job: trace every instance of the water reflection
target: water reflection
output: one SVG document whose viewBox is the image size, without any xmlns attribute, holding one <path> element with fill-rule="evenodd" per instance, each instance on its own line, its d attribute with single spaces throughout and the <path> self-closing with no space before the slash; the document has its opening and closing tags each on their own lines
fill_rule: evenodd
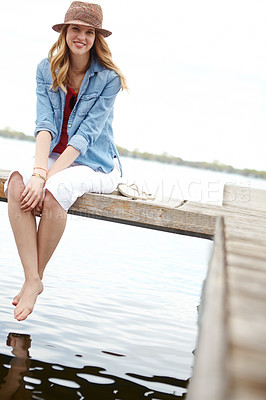
<svg viewBox="0 0 266 400">
<path fill-rule="evenodd" d="M 30 392 L 25 389 L 25 383 L 23 379 L 28 372 L 30 368 L 30 362 L 29 349 L 31 345 L 31 340 L 29 335 L 12 333 L 9 333 L 6 343 L 8 346 L 12 347 L 12 353 L 14 356 L 10 361 L 8 365 L 4 362 L 3 367 L 8 369 L 7 373 L 4 377 L 3 382 L 2 381 L 3 374 L 2 373 L 2 364 L 1 367 L 1 373 L 0 380 L 1 384 L 0 389 L 0 397 L 2 400 L 17 399 L 31 399 L 32 397 Z"/>
<path fill-rule="evenodd" d="M 105 369 L 95 366 L 85 366 L 82 368 L 73 368 L 61 365 L 57 365 L 31 359 L 29 352 L 31 345 L 31 340 L 30 336 L 25 334 L 9 333 L 6 344 L 12 347 L 12 353 L 14 357 L 2 354 L 0 354 L 0 396 L 1 400 L 26 400 L 30 399 L 43 400 L 55 400 L 62 399 L 66 400 L 79 399 L 108 400 L 130 400 L 149 399 L 158 400 L 185 399 L 185 394 L 179 396 L 175 394 L 174 387 L 186 388 L 188 384 L 188 380 L 179 380 L 174 378 L 159 376 L 148 377 L 129 373 L 124 375 L 130 379 L 118 377 L 105 373 Z M 173 386 L 173 390 L 172 394 L 163 393 L 158 391 L 151 390 L 148 386 L 134 382 L 134 380 L 149 382 L 162 383 Z"/>
</svg>

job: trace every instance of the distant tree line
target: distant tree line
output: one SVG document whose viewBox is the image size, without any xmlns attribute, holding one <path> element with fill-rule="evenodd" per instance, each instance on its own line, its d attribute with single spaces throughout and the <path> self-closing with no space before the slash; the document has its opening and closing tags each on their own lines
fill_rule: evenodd
<svg viewBox="0 0 266 400">
<path fill-rule="evenodd" d="M 120 155 L 122 156 L 140 159 L 161 162 L 159 163 L 164 163 L 182 166 L 184 166 L 202 169 L 206 169 L 214 171 L 229 173 L 233 173 L 242 175 L 247 176 L 259 178 L 266 179 L 266 171 L 260 171 L 253 169 L 241 169 L 235 168 L 230 165 L 223 164 L 217 161 L 212 162 L 196 161 L 191 161 L 183 160 L 182 158 L 170 155 L 168 153 L 156 154 L 151 153 L 147 152 L 141 152 L 137 149 L 131 151 L 124 148 L 118 146 L 118 150 Z"/>
<path fill-rule="evenodd" d="M 141 152 L 137 149 L 133 150 L 128 150 L 117 145 L 119 153 L 121 156 L 164 163 L 176 165 L 196 168 L 228 173 L 232 173 L 258 178 L 266 179 L 266 171 L 260 171 L 253 169 L 241 169 L 235 168 L 230 165 L 223 164 L 217 161 L 212 162 L 196 161 L 186 161 L 181 158 L 167 154 L 169 153 L 155 154 L 147 152 Z M 25 134 L 21 132 L 15 131 L 9 128 L 0 129 L 0 136 L 8 138 L 12 138 L 22 140 L 35 141 L 34 136 L 25 135 Z"/>
<path fill-rule="evenodd" d="M 0 129 L 0 136 L 8 138 L 11 138 L 19 140 L 35 141 L 35 137 L 34 136 L 30 136 L 25 134 L 21 132 L 15 131 L 8 127 L 4 129 Z"/>
</svg>

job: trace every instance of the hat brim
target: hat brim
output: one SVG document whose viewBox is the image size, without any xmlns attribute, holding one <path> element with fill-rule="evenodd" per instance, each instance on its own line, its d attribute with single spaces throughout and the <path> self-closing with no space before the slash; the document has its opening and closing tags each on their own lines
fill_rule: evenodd
<svg viewBox="0 0 266 400">
<path fill-rule="evenodd" d="M 112 33 L 111 31 L 100 28 L 93 27 L 93 26 L 80 21 L 72 20 L 74 21 L 69 21 L 66 23 L 57 24 L 53 26 L 52 27 L 53 30 L 59 33 L 64 26 L 67 25 L 72 24 L 79 25 L 83 25 L 92 27 L 96 30 L 100 32 L 104 37 L 107 37 L 111 35 Z"/>
</svg>

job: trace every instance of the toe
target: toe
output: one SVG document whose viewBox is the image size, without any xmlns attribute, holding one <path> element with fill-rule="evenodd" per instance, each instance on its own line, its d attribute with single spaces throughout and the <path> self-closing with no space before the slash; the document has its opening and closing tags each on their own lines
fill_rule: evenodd
<svg viewBox="0 0 266 400">
<path fill-rule="evenodd" d="M 19 301 L 20 300 L 16 297 L 18 296 L 14 297 L 13 301 L 12 302 L 13 305 L 16 306 L 17 306 L 17 305 Z"/>
<path fill-rule="evenodd" d="M 15 319 L 19 320 L 17 321 L 22 321 L 24 320 L 32 313 L 33 309 L 28 307 L 23 308 L 25 309 L 21 309 L 15 310 L 14 317 L 15 315 Z"/>
</svg>

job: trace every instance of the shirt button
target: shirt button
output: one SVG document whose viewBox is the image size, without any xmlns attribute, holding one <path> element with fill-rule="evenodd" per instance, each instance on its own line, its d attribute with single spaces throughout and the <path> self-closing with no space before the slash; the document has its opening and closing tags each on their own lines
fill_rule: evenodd
<svg viewBox="0 0 266 400">
<path fill-rule="evenodd" d="M 71 127 L 71 124 L 69 124 L 68 127 Z"/>
</svg>

